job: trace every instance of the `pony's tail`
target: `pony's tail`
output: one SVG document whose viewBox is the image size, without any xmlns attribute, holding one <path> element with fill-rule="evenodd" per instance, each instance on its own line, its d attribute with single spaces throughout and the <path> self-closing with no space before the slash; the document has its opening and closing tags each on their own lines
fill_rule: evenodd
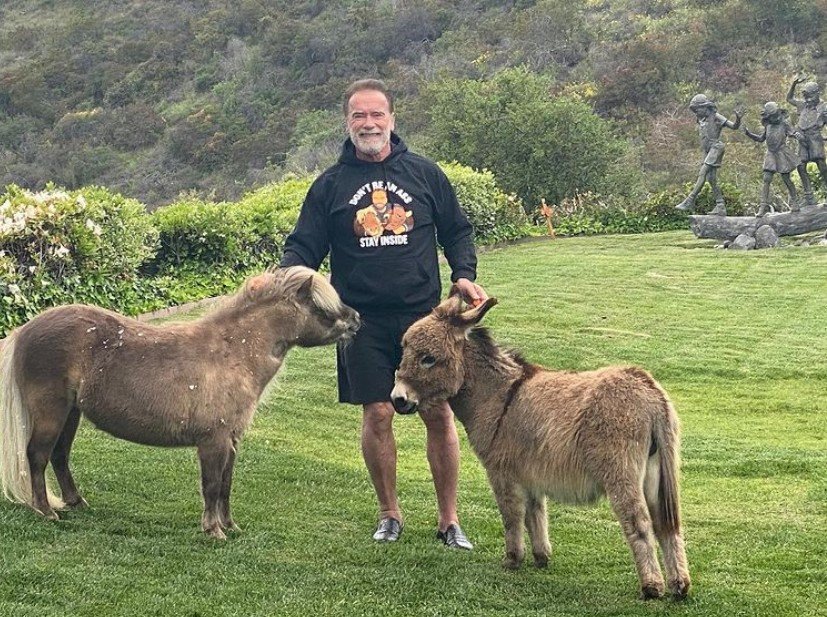
<svg viewBox="0 0 827 617">
<path fill-rule="evenodd" d="M 12 332 L 8 337 L 0 341 L 0 483 L 4 496 L 11 501 L 32 505 L 30 470 L 26 453 L 32 430 L 30 417 L 23 404 L 22 397 L 14 371 L 14 360 L 16 337 L 16 332 Z M 53 508 L 63 507 L 63 501 L 47 488 L 48 501 Z"/>
</svg>

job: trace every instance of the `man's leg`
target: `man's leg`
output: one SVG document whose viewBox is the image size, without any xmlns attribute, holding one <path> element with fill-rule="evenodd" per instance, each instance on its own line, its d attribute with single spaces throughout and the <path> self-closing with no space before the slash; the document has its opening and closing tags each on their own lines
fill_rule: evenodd
<svg viewBox="0 0 827 617">
<path fill-rule="evenodd" d="M 439 513 L 437 538 L 447 546 L 453 548 L 469 550 L 474 547 L 463 532 L 458 523 L 457 502 L 457 489 L 459 465 L 459 442 L 452 410 L 446 401 L 441 404 L 420 414 L 426 426 L 427 438 L 427 455 L 436 491 Z"/>
<path fill-rule="evenodd" d="M 401 523 L 402 521 L 396 490 L 396 464 L 397 458 L 396 445 L 392 427 L 392 423 L 395 412 L 390 402 L 377 402 L 363 405 L 362 437 L 361 441 L 363 457 L 377 496 L 380 512 L 380 518 L 394 518 Z"/>
</svg>

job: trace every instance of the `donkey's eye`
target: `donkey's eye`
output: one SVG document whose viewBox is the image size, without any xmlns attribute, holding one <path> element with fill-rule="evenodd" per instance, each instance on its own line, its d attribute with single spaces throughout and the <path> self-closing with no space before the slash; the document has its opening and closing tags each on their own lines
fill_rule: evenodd
<svg viewBox="0 0 827 617">
<path fill-rule="evenodd" d="M 431 355 L 423 355 L 420 360 L 420 365 L 424 368 L 429 368 L 433 366 L 436 362 L 436 358 Z"/>
</svg>

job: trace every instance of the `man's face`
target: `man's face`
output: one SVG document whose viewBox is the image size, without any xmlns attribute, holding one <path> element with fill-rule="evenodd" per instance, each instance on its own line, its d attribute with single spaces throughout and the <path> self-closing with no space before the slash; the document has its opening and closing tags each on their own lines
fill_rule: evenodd
<svg viewBox="0 0 827 617">
<path fill-rule="evenodd" d="M 348 109 L 347 126 L 350 137 L 356 148 L 361 153 L 372 158 L 386 156 L 390 149 L 390 136 L 394 126 L 394 116 L 391 112 L 388 101 L 382 92 L 374 90 L 362 90 L 356 92 L 350 99 Z"/>
</svg>

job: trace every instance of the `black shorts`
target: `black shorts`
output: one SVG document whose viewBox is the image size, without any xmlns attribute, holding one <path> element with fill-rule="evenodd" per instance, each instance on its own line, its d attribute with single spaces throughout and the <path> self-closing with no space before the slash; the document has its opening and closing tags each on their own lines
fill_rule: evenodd
<svg viewBox="0 0 827 617">
<path fill-rule="evenodd" d="M 401 338 L 409 326 L 425 314 L 421 313 L 410 314 L 361 315 L 361 325 L 354 338 L 346 344 L 337 345 L 337 364 L 339 401 L 343 403 L 361 404 L 390 401 L 390 396 L 394 383 L 394 375 L 402 357 Z"/>
</svg>

